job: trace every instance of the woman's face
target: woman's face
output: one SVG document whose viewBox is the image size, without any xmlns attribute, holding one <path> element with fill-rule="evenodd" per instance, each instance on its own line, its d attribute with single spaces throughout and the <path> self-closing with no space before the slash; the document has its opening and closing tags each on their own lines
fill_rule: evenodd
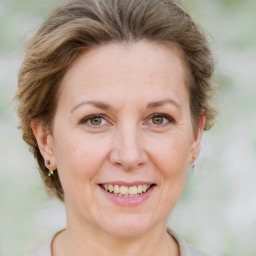
<svg viewBox="0 0 256 256">
<path fill-rule="evenodd" d="M 183 63 L 175 50 L 161 45 L 147 42 L 140 42 L 129 45 L 110 44 L 93 49 L 86 53 L 82 54 L 68 70 L 62 82 L 52 135 L 48 135 L 46 148 L 44 157 L 56 165 L 65 194 L 65 202 L 67 211 L 68 225 L 85 225 L 87 229 L 103 231 L 111 235 L 131 237 L 139 236 L 150 230 L 155 230 L 166 225 L 167 217 L 176 203 L 183 189 L 188 167 L 198 155 L 202 126 L 197 134 L 193 133 L 189 104 L 189 97 L 185 84 Z"/>
</svg>

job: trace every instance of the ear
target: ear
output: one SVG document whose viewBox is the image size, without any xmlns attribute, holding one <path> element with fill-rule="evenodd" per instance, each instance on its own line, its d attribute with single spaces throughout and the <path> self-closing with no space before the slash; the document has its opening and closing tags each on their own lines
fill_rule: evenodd
<svg viewBox="0 0 256 256">
<path fill-rule="evenodd" d="M 35 137 L 37 141 L 38 146 L 41 153 L 41 154 L 45 160 L 45 161 L 48 160 L 50 161 L 50 165 L 47 165 L 47 167 L 53 170 L 56 169 L 56 163 L 54 155 L 53 144 L 53 138 L 49 130 L 45 125 L 40 122 L 32 120 L 31 123 L 31 127 Z"/>
<path fill-rule="evenodd" d="M 205 115 L 201 115 L 199 118 L 199 123 L 197 133 L 195 134 L 193 143 L 191 149 L 190 156 L 188 164 L 190 165 L 191 164 L 195 161 L 198 156 L 200 152 L 200 148 L 202 136 L 204 126 L 205 122 Z"/>
</svg>

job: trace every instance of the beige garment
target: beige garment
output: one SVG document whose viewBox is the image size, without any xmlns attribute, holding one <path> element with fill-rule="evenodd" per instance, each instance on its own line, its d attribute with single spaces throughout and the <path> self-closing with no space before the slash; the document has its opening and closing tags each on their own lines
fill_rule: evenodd
<svg viewBox="0 0 256 256">
<path fill-rule="evenodd" d="M 170 229 L 167 229 L 168 233 L 176 240 L 179 246 L 180 252 L 180 256 L 215 256 L 213 255 L 207 254 L 200 251 L 192 245 L 188 243 L 182 238 Z M 51 244 L 53 239 L 55 235 L 53 237 L 49 239 L 41 245 L 23 256 L 51 256 Z"/>
</svg>

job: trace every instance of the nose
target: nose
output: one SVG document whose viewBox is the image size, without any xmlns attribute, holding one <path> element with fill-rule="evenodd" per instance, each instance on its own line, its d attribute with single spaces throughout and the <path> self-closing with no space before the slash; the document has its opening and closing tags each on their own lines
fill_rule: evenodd
<svg viewBox="0 0 256 256">
<path fill-rule="evenodd" d="M 110 155 L 110 161 L 114 164 L 122 167 L 127 170 L 131 170 L 142 166 L 148 161 L 148 157 L 143 146 L 143 140 L 142 135 L 140 130 L 135 128 L 129 127 L 121 129 L 115 133 L 114 137 L 114 141 Z"/>
</svg>

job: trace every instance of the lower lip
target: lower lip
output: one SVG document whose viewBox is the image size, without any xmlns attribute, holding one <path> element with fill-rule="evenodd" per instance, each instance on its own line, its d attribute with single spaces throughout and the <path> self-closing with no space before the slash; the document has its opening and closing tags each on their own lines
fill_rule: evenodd
<svg viewBox="0 0 256 256">
<path fill-rule="evenodd" d="M 106 197 L 117 204 L 124 206 L 135 206 L 140 204 L 147 200 L 150 197 L 156 186 L 157 185 L 152 186 L 145 192 L 139 195 L 140 196 L 125 197 L 114 195 L 114 194 L 107 191 L 99 185 L 100 188 Z"/>
</svg>

